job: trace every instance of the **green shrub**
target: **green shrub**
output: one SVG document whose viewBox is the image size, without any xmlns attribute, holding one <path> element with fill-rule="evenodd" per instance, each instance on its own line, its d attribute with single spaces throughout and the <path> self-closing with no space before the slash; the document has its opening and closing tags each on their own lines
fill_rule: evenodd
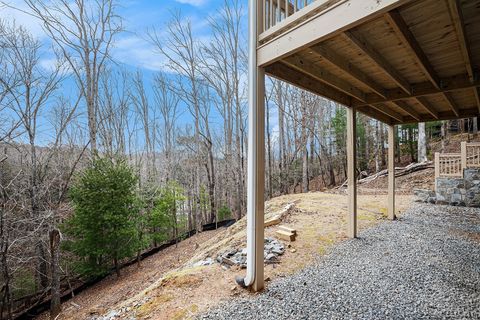
<svg viewBox="0 0 480 320">
<path fill-rule="evenodd" d="M 105 274 L 114 265 L 118 273 L 120 260 L 132 256 L 143 246 L 138 237 L 140 218 L 138 200 L 135 191 L 137 179 L 133 171 L 124 160 L 98 159 L 94 160 L 88 168 L 78 176 L 71 189 L 70 195 L 74 206 L 74 214 L 65 224 L 63 228 L 70 239 L 64 247 L 71 251 L 81 258 L 76 270 L 85 275 L 94 276 Z"/>
</svg>

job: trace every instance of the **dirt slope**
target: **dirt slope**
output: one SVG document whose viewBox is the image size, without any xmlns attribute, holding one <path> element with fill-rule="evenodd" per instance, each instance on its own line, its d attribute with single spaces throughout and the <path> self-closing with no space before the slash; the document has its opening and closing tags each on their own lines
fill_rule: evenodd
<svg viewBox="0 0 480 320">
<path fill-rule="evenodd" d="M 237 287 L 234 282 L 235 275 L 244 275 L 245 271 L 235 267 L 228 269 L 216 264 L 198 267 L 192 266 L 197 262 L 209 257 L 215 259 L 216 255 L 230 247 L 240 248 L 245 246 L 246 237 L 245 230 L 246 220 L 242 219 L 230 228 L 202 233 L 180 243 L 178 248 L 172 247 L 145 260 L 139 269 L 135 264 L 124 270 L 121 278 L 110 277 L 64 304 L 62 313 L 58 319 L 182 319 L 187 318 L 224 300 L 251 293 Z M 283 219 L 282 224 L 295 228 L 298 233 L 297 241 L 287 244 L 286 252 L 281 258 L 279 264 L 267 265 L 265 272 L 267 278 L 272 279 L 291 274 L 311 263 L 319 256 L 325 254 L 334 243 L 346 239 L 346 223 L 347 201 L 346 195 L 316 192 L 290 195 L 274 198 L 266 203 L 267 216 L 271 216 L 283 210 L 286 205 L 294 203 L 294 208 Z M 359 195 L 359 230 L 367 228 L 385 219 L 386 209 L 386 195 Z M 411 195 L 399 195 L 397 199 L 398 211 L 404 211 L 411 204 Z M 265 229 L 266 236 L 274 236 L 277 225 Z M 38 319 L 47 319 L 46 314 Z"/>
</svg>

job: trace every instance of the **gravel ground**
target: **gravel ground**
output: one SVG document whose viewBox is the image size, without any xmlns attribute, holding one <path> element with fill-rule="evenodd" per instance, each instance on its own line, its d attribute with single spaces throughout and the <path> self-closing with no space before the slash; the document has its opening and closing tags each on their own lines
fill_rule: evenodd
<svg viewBox="0 0 480 320">
<path fill-rule="evenodd" d="M 396 221 L 383 223 L 360 234 L 358 239 L 349 240 L 335 246 L 329 254 L 320 259 L 316 265 L 307 268 L 295 275 L 272 282 L 264 293 L 249 298 L 228 302 L 200 315 L 198 319 L 480 319 L 480 209 L 417 204 Z"/>
</svg>

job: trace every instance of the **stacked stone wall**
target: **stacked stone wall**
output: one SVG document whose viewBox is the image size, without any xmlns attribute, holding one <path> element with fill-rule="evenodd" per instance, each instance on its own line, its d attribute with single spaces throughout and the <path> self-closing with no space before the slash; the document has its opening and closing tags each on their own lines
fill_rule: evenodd
<svg viewBox="0 0 480 320">
<path fill-rule="evenodd" d="M 467 168 L 469 169 L 464 169 L 463 178 L 453 178 L 441 177 L 437 178 L 435 182 L 436 186 L 435 191 L 418 189 L 413 191 L 417 197 L 417 201 L 458 206 L 476 207 L 480 207 L 480 168 Z"/>
</svg>

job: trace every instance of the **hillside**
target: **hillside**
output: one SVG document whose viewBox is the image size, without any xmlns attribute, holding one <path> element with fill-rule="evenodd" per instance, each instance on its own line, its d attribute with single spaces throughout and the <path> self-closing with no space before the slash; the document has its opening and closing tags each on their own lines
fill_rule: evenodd
<svg viewBox="0 0 480 320">
<path fill-rule="evenodd" d="M 244 274 L 244 270 L 236 266 L 228 268 L 217 263 L 200 267 L 198 262 L 213 259 L 219 254 L 230 248 L 244 248 L 246 239 L 245 228 L 246 222 L 245 217 L 229 228 L 200 233 L 180 243 L 177 248 L 173 246 L 142 261 L 141 266 L 132 265 L 122 271 L 122 276 L 118 280 L 113 276 L 86 290 L 63 304 L 63 311 L 58 319 L 182 319 L 204 310 L 225 300 L 248 294 L 248 292 L 237 287 L 234 281 L 234 276 Z M 346 239 L 346 196 L 342 194 L 313 192 L 305 194 L 295 194 L 278 197 L 266 202 L 266 219 L 284 210 L 285 206 L 290 205 L 291 209 L 283 216 L 282 223 L 298 230 L 298 239 L 290 244 L 285 243 L 286 250 L 277 263 L 268 264 L 265 271 L 267 279 L 273 279 L 291 274 L 311 263 L 319 256 L 325 254 L 334 243 Z M 386 195 L 360 195 L 359 200 L 359 230 L 367 228 L 383 220 L 386 212 Z M 398 211 L 405 211 L 411 203 L 411 195 L 398 195 Z M 278 226 L 266 227 L 266 237 L 273 236 Z M 37 319 L 48 319 L 45 313 Z"/>
<path fill-rule="evenodd" d="M 209 308 L 227 299 L 248 295 L 248 292 L 237 287 L 234 281 L 235 275 L 244 275 L 245 270 L 238 266 L 230 267 L 214 262 L 218 255 L 231 250 L 244 248 L 246 244 L 246 222 L 245 217 L 232 226 L 214 231 L 203 232 L 149 257 L 141 262 L 141 266 L 132 265 L 124 269 L 120 279 L 111 276 L 73 298 L 63 304 L 63 312 L 58 319 L 121 319 L 125 318 L 146 319 L 182 319 Z M 281 213 L 283 213 L 282 224 L 296 229 L 299 235 L 296 241 L 289 244 L 283 241 L 286 247 L 285 253 L 275 263 L 267 264 L 265 270 L 267 279 L 273 279 L 294 273 L 310 264 L 318 257 L 326 253 L 333 244 L 346 239 L 346 190 L 342 188 L 321 192 L 315 192 L 282 196 L 266 201 L 266 219 Z M 380 177 L 372 181 L 359 185 L 359 230 L 368 228 L 383 220 L 386 213 L 386 197 L 387 177 Z M 434 171 L 433 167 L 396 178 L 397 194 L 397 210 L 403 212 L 410 206 L 412 199 L 411 193 L 414 188 L 434 188 Z M 463 135 L 451 136 L 445 147 L 447 152 L 459 152 L 460 141 L 469 138 Z M 274 237 L 277 225 L 265 229 L 266 237 Z M 431 154 L 441 149 L 441 142 L 432 142 Z M 48 319 L 45 313 L 37 319 Z M 287 205 L 290 209 L 284 210 Z"/>
</svg>

